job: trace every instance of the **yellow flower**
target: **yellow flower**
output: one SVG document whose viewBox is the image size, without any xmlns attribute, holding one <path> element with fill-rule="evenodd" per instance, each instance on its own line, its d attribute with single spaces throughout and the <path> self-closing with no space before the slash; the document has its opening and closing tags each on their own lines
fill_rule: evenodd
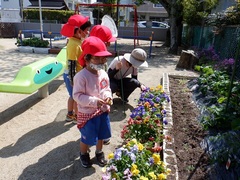
<svg viewBox="0 0 240 180">
<path fill-rule="evenodd" d="M 133 169 L 137 169 L 137 165 L 136 164 L 132 164 L 131 171 Z"/>
<path fill-rule="evenodd" d="M 137 140 L 134 138 L 135 139 L 131 139 L 126 145 L 126 147 L 129 147 L 135 145 L 133 144 L 137 144 Z"/>
<path fill-rule="evenodd" d="M 137 165 L 136 164 L 132 164 L 131 171 L 131 172 L 133 175 L 134 176 L 138 175 L 140 172 L 137 168 Z"/>
<path fill-rule="evenodd" d="M 161 165 L 164 167 L 166 167 L 166 165 L 162 160 Z"/>
<path fill-rule="evenodd" d="M 108 156 L 108 159 L 110 159 L 114 158 L 114 154 L 112 153 L 111 152 Z"/>
<path fill-rule="evenodd" d="M 131 140 L 131 142 L 130 140 L 128 144 L 130 145 L 135 144 L 137 144 L 137 140 L 135 138 Z"/>
<path fill-rule="evenodd" d="M 144 121 L 143 121 L 145 124 L 149 122 L 149 117 L 144 118 Z"/>
<path fill-rule="evenodd" d="M 155 172 L 151 172 L 147 174 L 152 178 L 150 179 L 152 179 L 156 180 L 157 178 L 157 176 L 153 173 Z"/>
<path fill-rule="evenodd" d="M 158 180 L 166 180 L 166 175 L 162 173 L 158 175 Z"/>
<path fill-rule="evenodd" d="M 162 85 L 158 85 L 156 88 L 159 90 L 162 90 L 163 86 L 162 88 Z"/>
<path fill-rule="evenodd" d="M 167 175 L 169 175 L 171 173 L 171 169 L 167 168 Z"/>
<path fill-rule="evenodd" d="M 138 143 L 137 147 L 138 145 L 138 150 L 141 151 L 142 151 L 144 147 L 143 144 L 139 143 Z"/>
<path fill-rule="evenodd" d="M 161 164 L 161 160 L 160 162 L 161 158 L 160 160 L 160 155 L 155 153 L 152 155 L 153 161 L 154 159 L 154 164 Z"/>
<path fill-rule="evenodd" d="M 142 176 L 141 175 L 140 180 L 148 180 L 148 178 L 143 176 Z"/>
</svg>

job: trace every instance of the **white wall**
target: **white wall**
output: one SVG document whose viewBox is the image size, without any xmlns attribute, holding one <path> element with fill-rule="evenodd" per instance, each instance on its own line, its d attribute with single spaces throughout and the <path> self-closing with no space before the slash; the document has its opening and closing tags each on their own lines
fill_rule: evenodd
<svg viewBox="0 0 240 180">
<path fill-rule="evenodd" d="M 19 0 L 1 0 L 0 4 L 1 4 L 2 9 L 20 9 L 19 2 Z M 28 6 L 32 4 L 28 1 L 30 0 L 23 0 L 23 7 L 27 7 Z"/>
<path fill-rule="evenodd" d="M 19 9 L 3 9 L 5 10 L 1 10 L 1 22 L 21 22 L 21 18 L 20 16 Z"/>
<path fill-rule="evenodd" d="M 21 22 L 20 9 L 19 0 L 1 0 L 1 18 L 1 22 Z M 23 0 L 23 8 L 24 8 L 30 5 L 31 3 L 30 4 L 29 0 Z"/>
</svg>

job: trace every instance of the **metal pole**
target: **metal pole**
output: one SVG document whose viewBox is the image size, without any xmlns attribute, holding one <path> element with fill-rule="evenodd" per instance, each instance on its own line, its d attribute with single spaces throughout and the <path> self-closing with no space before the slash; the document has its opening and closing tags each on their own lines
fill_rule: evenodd
<svg viewBox="0 0 240 180">
<path fill-rule="evenodd" d="M 120 78 L 121 86 L 121 95 L 123 96 L 121 96 L 123 104 L 123 112 L 125 115 L 125 108 L 124 95 L 123 82 L 123 77 L 121 71 L 121 69 L 119 70 L 120 72 L 121 80 Z M 117 53 L 118 57 L 118 61 L 120 62 L 121 60 L 119 58 L 119 52 Z"/>
<path fill-rule="evenodd" d="M 23 0 L 21 0 L 19 1 L 20 9 L 21 22 L 23 22 Z"/>
<path fill-rule="evenodd" d="M 119 1 L 121 0 L 117 0 L 117 4 L 116 17 L 116 25 L 118 29 L 119 14 Z"/>
<path fill-rule="evenodd" d="M 42 13 L 41 0 L 39 0 L 39 9 L 40 23 L 40 27 L 41 35 L 41 39 L 43 39 L 43 24 L 42 17 Z"/>
</svg>

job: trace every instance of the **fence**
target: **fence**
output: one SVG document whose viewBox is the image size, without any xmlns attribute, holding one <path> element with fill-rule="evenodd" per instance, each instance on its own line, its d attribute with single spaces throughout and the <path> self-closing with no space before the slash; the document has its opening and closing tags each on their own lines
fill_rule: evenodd
<svg viewBox="0 0 240 180">
<path fill-rule="evenodd" d="M 213 46 L 215 50 L 222 60 L 231 58 L 236 59 L 235 63 L 236 67 L 236 71 L 235 78 L 236 78 L 240 79 L 240 65 L 239 67 L 240 62 L 239 58 L 235 56 L 237 56 L 237 51 L 240 41 L 240 26 L 228 26 L 223 28 L 218 31 L 215 28 L 211 27 L 204 26 L 204 27 L 197 26 L 193 27 L 186 27 L 185 25 L 183 32 L 183 43 L 187 44 L 188 46 L 202 48 L 206 49 L 210 47 L 211 46 Z"/>
<path fill-rule="evenodd" d="M 10 38 L 15 36 L 15 27 L 13 23 L 0 23 L 0 37 L 6 38 Z"/>
<path fill-rule="evenodd" d="M 210 47 L 211 46 L 213 46 L 216 52 L 219 56 L 221 60 L 232 58 L 235 60 L 234 63 L 233 68 L 232 66 L 231 82 L 228 95 L 228 101 L 226 106 L 226 110 L 228 108 L 229 102 L 232 96 L 232 94 L 233 82 L 238 81 L 239 83 L 240 79 L 240 26 L 229 26 L 218 29 L 215 27 L 205 27 L 207 26 L 201 27 L 197 26 L 193 27 L 189 27 L 185 26 L 183 32 L 183 43 L 188 44 L 186 45 L 194 47 L 193 46 L 197 47 L 201 49 L 206 49 Z"/>
</svg>

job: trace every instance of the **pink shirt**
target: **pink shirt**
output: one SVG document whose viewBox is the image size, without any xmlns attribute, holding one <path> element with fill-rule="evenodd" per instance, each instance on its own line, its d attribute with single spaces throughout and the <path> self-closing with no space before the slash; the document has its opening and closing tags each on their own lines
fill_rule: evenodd
<svg viewBox="0 0 240 180">
<path fill-rule="evenodd" d="M 97 101 L 100 99 L 104 100 L 109 97 L 112 99 L 112 94 L 109 83 L 109 78 L 107 73 L 103 70 L 98 71 L 98 74 L 94 74 L 89 71 L 85 68 L 84 69 L 77 73 L 74 77 L 73 95 L 73 99 L 77 102 L 78 106 L 78 111 L 85 114 L 90 114 L 94 113 L 99 110 L 97 106 Z"/>
</svg>

